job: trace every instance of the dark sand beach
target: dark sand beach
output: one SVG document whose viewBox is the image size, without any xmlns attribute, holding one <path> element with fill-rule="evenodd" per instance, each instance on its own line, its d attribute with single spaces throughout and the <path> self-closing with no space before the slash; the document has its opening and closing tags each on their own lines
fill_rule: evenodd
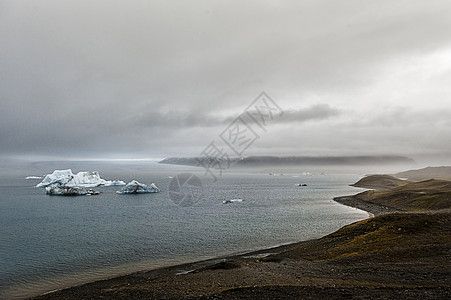
<svg viewBox="0 0 451 300">
<path fill-rule="evenodd" d="M 33 299 L 393 299 L 449 299 L 451 295 L 451 219 L 449 190 L 451 182 L 437 181 L 417 184 L 406 182 L 392 186 L 393 182 L 382 179 L 388 186 L 380 186 L 379 176 L 376 190 L 353 196 L 336 198 L 338 202 L 368 211 L 375 217 L 348 225 L 323 238 L 245 254 L 187 264 L 132 274 L 73 287 L 39 296 Z M 440 202 L 438 206 L 432 205 L 427 201 Z"/>
</svg>

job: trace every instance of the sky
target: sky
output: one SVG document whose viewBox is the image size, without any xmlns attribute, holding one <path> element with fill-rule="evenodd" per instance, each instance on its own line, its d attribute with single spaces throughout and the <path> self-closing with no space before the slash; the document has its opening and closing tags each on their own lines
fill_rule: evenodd
<svg viewBox="0 0 451 300">
<path fill-rule="evenodd" d="M 226 153 L 231 151 L 221 141 L 221 133 L 264 91 L 284 112 L 274 117 L 242 155 L 314 155 L 404 155 L 415 158 L 421 157 L 450 158 L 451 147 L 451 1 L 363 1 L 359 0 L 327 1 L 218 1 L 118 1 L 112 0 L 68 1 L 50 0 L 34 1 L 0 0 L 0 156 L 57 159 L 80 158 L 162 158 L 170 156 L 198 156 L 215 140 Z"/>
</svg>

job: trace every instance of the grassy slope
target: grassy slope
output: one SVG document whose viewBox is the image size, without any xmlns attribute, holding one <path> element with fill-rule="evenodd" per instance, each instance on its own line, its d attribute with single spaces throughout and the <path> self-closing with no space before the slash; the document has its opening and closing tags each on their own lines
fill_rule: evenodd
<svg viewBox="0 0 451 300">
<path fill-rule="evenodd" d="M 451 166 L 444 166 L 442 167 L 429 167 L 417 170 L 411 170 L 402 172 L 395 174 L 396 177 L 401 178 L 406 178 L 409 180 L 418 181 L 430 179 L 447 180 L 451 180 Z"/>
<path fill-rule="evenodd" d="M 435 210 L 451 208 L 451 181 L 435 180 L 429 180 L 425 181 L 408 183 L 389 190 L 375 190 L 367 191 L 353 196 L 363 201 L 391 207 L 403 211 L 416 211 Z"/>
<path fill-rule="evenodd" d="M 284 253 L 280 254 L 279 258 L 287 257 L 314 260 L 328 260 L 338 262 L 348 261 L 361 262 L 394 262 L 398 263 L 402 262 L 429 263 L 438 264 L 451 261 L 451 182 L 442 180 L 428 180 L 420 182 L 403 181 L 387 175 L 373 175 L 362 179 L 353 186 L 370 186 L 378 188 L 355 195 L 354 199 L 365 202 L 393 208 L 410 213 L 396 213 L 383 215 L 348 225 L 333 233 L 320 239 L 300 245 Z"/>
<path fill-rule="evenodd" d="M 425 213 L 398 213 L 384 215 L 362 221 L 346 226 L 335 232 L 320 239 L 301 245 L 281 254 L 280 257 L 301 258 L 311 260 L 353 261 L 368 262 L 402 262 L 429 263 L 433 262 L 440 263 L 444 260 L 449 262 L 451 257 L 451 214 L 444 212 L 431 214 Z"/>
<path fill-rule="evenodd" d="M 408 181 L 399 179 L 389 175 L 371 175 L 363 178 L 357 182 L 351 185 L 352 186 L 365 188 L 378 189 L 389 189 L 405 185 L 411 182 Z"/>
</svg>

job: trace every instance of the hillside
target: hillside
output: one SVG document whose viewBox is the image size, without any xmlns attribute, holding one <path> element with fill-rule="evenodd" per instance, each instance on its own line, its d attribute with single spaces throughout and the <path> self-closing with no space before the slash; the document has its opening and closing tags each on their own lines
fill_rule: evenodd
<svg viewBox="0 0 451 300">
<path fill-rule="evenodd" d="M 443 166 L 441 167 L 428 167 L 421 169 L 415 170 L 411 170 L 398 173 L 393 176 L 400 178 L 405 178 L 414 181 L 418 181 L 430 179 L 451 180 L 451 166 Z"/>
<path fill-rule="evenodd" d="M 334 200 L 355 207 L 372 208 L 374 213 L 379 216 L 348 225 L 333 233 L 320 239 L 301 245 L 283 254 L 282 257 L 301 258 L 312 260 L 327 260 L 340 261 L 359 260 L 370 261 L 377 260 L 383 257 L 385 262 L 391 261 L 396 262 L 415 260 L 416 262 L 440 259 L 451 260 L 451 181 L 439 180 L 432 179 L 419 182 L 411 182 L 386 175 L 370 175 L 358 181 L 352 186 L 365 187 L 372 187 L 377 189 L 363 192 L 353 196 L 339 197 Z M 409 213 L 400 213 L 382 214 L 386 212 L 396 212 L 404 211 Z"/>
<path fill-rule="evenodd" d="M 408 181 L 399 179 L 389 175 L 371 175 L 365 177 L 361 179 L 357 182 L 353 184 L 351 184 L 351 186 L 358 187 L 374 189 L 390 189 L 396 187 L 403 186 L 411 182 Z"/>
<path fill-rule="evenodd" d="M 360 207 L 355 203 L 351 204 L 352 201 L 370 205 L 374 205 L 385 208 L 392 211 L 418 211 L 435 210 L 451 208 L 451 182 L 442 180 L 428 180 L 419 182 L 412 182 L 390 189 L 383 189 L 366 191 L 353 196 L 340 197 L 333 199 L 345 205 L 351 205 L 355 207 Z"/>
<path fill-rule="evenodd" d="M 401 213 L 388 214 L 365 220 L 346 226 L 335 232 L 322 238 L 299 246 L 279 255 L 282 258 L 299 258 L 311 260 L 327 260 L 337 262 L 395 263 L 414 262 L 418 264 L 426 263 L 439 265 L 445 261 L 451 262 L 451 215 L 448 211 L 441 213 L 411 213 L 407 214 Z"/>
</svg>

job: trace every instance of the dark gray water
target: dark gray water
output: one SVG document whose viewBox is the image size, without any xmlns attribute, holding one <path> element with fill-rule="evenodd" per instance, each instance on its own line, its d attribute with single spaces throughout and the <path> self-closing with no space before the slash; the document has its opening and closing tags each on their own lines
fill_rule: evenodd
<svg viewBox="0 0 451 300">
<path fill-rule="evenodd" d="M 336 196 L 354 193 L 358 190 L 347 185 L 359 179 L 362 175 L 311 171 L 312 175 L 299 175 L 309 170 L 291 171 L 283 176 L 270 176 L 265 172 L 240 173 L 227 172 L 215 183 L 198 168 L 162 165 L 151 163 L 116 164 L 98 163 L 40 163 L 12 172 L 2 169 L 0 180 L 0 298 L 21 298 L 85 282 L 131 272 L 231 254 L 320 237 L 348 224 L 368 217 L 367 213 L 335 203 L 331 199 Z M 26 175 L 39 175 L 65 168 L 72 168 L 74 172 L 98 170 L 104 179 L 137 180 L 144 183 L 154 182 L 163 192 L 156 194 L 130 195 L 119 195 L 114 192 L 120 187 L 108 187 L 98 188 L 102 193 L 97 196 L 71 197 L 46 196 L 44 189 L 33 188 L 41 180 L 24 180 Z M 182 207 L 175 205 L 168 197 L 169 176 L 174 176 L 182 172 L 195 172 L 202 181 L 204 188 L 203 195 L 193 207 Z M 222 201 L 237 198 L 245 199 L 242 203 L 223 204 Z M 308 187 L 298 187 L 296 183 L 307 183 Z"/>
</svg>

